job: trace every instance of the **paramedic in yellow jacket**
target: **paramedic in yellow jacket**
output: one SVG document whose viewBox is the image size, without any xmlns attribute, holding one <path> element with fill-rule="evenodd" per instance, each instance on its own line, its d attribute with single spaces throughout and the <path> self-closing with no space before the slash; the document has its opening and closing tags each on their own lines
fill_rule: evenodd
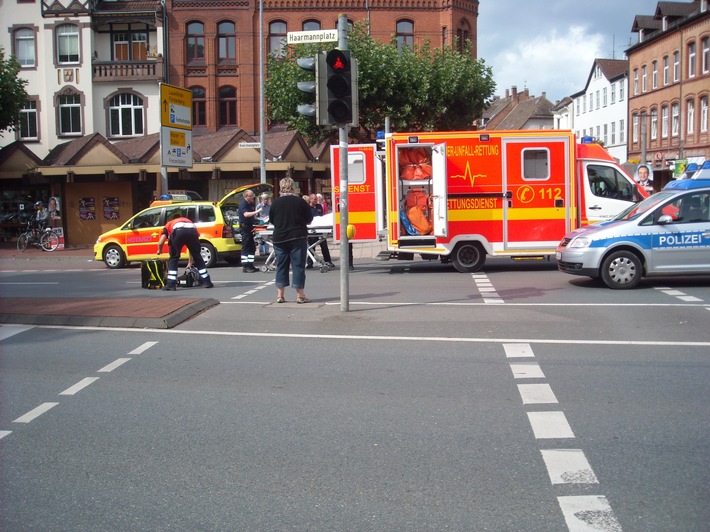
<svg viewBox="0 0 710 532">
<path fill-rule="evenodd" d="M 214 286 L 211 280 L 200 252 L 199 234 L 195 225 L 192 221 L 179 213 L 175 213 L 172 218 L 164 227 L 158 243 L 157 255 L 161 255 L 164 242 L 169 240 L 169 255 L 166 284 L 162 290 L 175 291 L 177 284 L 178 262 L 183 247 L 187 247 L 193 261 L 198 270 L 200 278 L 199 283 L 206 288 L 210 288 Z"/>
</svg>

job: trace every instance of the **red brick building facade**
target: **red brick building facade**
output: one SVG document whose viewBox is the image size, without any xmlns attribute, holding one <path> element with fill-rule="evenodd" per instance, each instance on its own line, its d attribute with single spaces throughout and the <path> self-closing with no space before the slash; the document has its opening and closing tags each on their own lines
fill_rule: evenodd
<svg viewBox="0 0 710 532">
<path fill-rule="evenodd" d="M 167 0 L 167 15 L 169 83 L 191 89 L 193 93 L 194 119 L 193 127 L 196 132 L 238 127 L 253 135 L 260 131 L 259 40 L 259 2 L 246 0 Z M 350 2 L 345 0 L 264 0 L 263 11 L 264 55 L 285 50 L 286 33 L 291 32 L 336 28 L 338 16 L 344 13 L 351 22 L 369 21 L 372 35 L 379 41 L 389 42 L 395 35 L 401 45 L 421 45 L 428 40 L 434 48 L 452 44 L 455 38 L 472 41 L 472 54 L 476 57 L 478 0 L 435 0 L 424 2 L 417 0 L 375 0 Z"/>
</svg>

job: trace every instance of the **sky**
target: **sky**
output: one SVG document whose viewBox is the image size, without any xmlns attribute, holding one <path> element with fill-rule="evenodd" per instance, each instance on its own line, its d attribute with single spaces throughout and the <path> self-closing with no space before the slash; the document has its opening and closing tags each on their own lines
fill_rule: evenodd
<svg viewBox="0 0 710 532">
<path fill-rule="evenodd" d="M 582 2 L 578 0 L 480 0 L 478 23 L 478 57 L 485 60 L 486 65 L 492 68 L 496 87 L 495 94 L 502 97 L 507 89 L 516 86 L 519 92 L 528 87 L 531 96 L 540 96 L 545 91 L 548 100 L 554 102 L 584 89 L 595 58 L 625 59 L 624 51 L 638 41 L 638 34 L 630 32 L 636 15 L 654 15 L 658 0 L 596 0 L 592 2 Z"/>
</svg>

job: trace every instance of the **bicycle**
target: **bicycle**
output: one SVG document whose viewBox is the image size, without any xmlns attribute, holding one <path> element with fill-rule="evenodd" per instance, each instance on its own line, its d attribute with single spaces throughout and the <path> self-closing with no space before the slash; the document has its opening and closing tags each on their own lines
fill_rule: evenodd
<svg viewBox="0 0 710 532">
<path fill-rule="evenodd" d="M 58 234 L 50 227 L 43 228 L 38 227 L 34 222 L 29 221 L 27 231 L 23 233 L 18 237 L 17 244 L 17 249 L 22 253 L 31 244 L 45 251 L 52 252 L 58 248 L 60 239 Z"/>
</svg>

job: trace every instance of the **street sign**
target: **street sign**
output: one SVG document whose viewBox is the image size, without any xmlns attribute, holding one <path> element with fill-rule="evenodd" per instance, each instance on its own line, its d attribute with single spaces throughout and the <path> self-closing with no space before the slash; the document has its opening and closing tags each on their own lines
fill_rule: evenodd
<svg viewBox="0 0 710 532">
<path fill-rule="evenodd" d="M 192 129 L 192 91 L 163 83 L 160 83 L 160 90 L 161 114 L 161 125 L 176 128 L 190 130 Z"/>
<path fill-rule="evenodd" d="M 287 34 L 287 45 L 296 44 L 308 44 L 326 42 L 338 42 L 338 33 L 336 29 L 330 30 L 319 30 L 311 31 L 289 32 Z"/>
<path fill-rule="evenodd" d="M 188 130 L 179 129 L 167 127 L 161 127 L 161 140 L 160 144 L 161 156 L 161 166 L 179 167 L 192 168 L 193 164 L 192 153 L 192 132 Z"/>
<path fill-rule="evenodd" d="M 241 142 L 238 144 L 238 148 L 243 149 L 247 148 L 254 149 L 260 149 L 261 147 L 261 143 L 259 142 Z"/>
</svg>

